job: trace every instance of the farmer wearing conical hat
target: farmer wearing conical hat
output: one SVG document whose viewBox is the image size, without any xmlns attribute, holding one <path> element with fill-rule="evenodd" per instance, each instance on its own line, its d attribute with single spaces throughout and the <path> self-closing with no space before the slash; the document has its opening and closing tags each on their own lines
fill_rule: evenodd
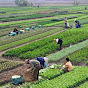
<svg viewBox="0 0 88 88">
<path fill-rule="evenodd" d="M 54 39 L 55 42 L 57 42 L 57 44 L 60 44 L 60 51 L 62 49 L 62 45 L 63 41 L 62 40 L 57 38 L 58 39 Z"/>
</svg>

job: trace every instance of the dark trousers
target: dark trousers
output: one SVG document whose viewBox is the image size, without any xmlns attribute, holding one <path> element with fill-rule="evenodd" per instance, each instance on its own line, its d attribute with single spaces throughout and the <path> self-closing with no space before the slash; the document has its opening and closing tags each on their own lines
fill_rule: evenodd
<svg viewBox="0 0 88 88">
<path fill-rule="evenodd" d="M 33 76 L 34 80 L 38 80 L 39 73 L 40 67 L 40 65 L 37 65 L 34 69 Z"/>
<path fill-rule="evenodd" d="M 60 49 L 62 49 L 62 41 L 60 44 Z"/>
<path fill-rule="evenodd" d="M 65 23 L 65 28 L 67 28 L 67 23 Z"/>
</svg>

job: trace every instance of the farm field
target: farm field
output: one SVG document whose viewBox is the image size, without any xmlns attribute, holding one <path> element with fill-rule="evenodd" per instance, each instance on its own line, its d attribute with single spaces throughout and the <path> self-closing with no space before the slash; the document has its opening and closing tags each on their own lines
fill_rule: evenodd
<svg viewBox="0 0 88 88">
<path fill-rule="evenodd" d="M 88 10 L 85 10 L 85 6 L 51 6 L 43 7 L 45 6 L 40 6 L 40 8 L 34 7 L 7 7 L 9 8 L 4 7 L 0 7 L 0 80 L 0 88 L 87 88 L 88 86 L 88 15 L 87 17 Z M 37 57 L 43 57 L 45 54 L 48 59 L 49 57 L 49 67 L 45 69 L 40 70 L 39 75 L 39 80 L 34 82 L 26 82 L 22 84 L 18 85 L 12 85 L 11 81 L 11 77 L 14 75 L 23 75 L 24 72 L 26 68 L 25 63 L 25 59 L 29 59 L 31 60 L 36 58 Z M 73 65 L 73 71 L 66 73 L 63 72 L 62 68 L 62 64 L 65 64 L 65 58 L 68 56 Z M 52 40 L 57 38 L 63 39 L 62 50 L 59 50 L 59 45 L 55 45 L 57 43 Z M 15 27 L 16 28 L 18 29 L 19 33 L 14 36 L 9 36 L 9 33 L 13 31 Z M 75 19 L 79 20 L 80 24 L 81 24 L 81 28 L 75 28 L 74 26 L 75 22 L 74 21 Z M 64 19 L 66 16 L 70 26 L 69 28 L 65 28 Z M 20 33 L 20 29 L 21 30 L 23 29 L 26 31 L 22 34 Z M 28 28 L 31 30 L 26 30 L 26 28 Z M 53 68 L 51 66 L 55 65 Z"/>
</svg>

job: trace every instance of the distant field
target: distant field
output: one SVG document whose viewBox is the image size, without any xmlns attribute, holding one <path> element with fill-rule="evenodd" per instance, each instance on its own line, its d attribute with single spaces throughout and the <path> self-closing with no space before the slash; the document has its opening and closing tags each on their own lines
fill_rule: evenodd
<svg viewBox="0 0 88 88">
<path fill-rule="evenodd" d="M 10 2 L 6 3 L 8 2 L 0 2 L 0 7 L 12 7 L 16 6 L 14 3 Z"/>
<path fill-rule="evenodd" d="M 72 2 L 45 2 L 41 3 L 42 2 L 38 3 L 40 6 L 72 6 Z M 16 6 L 14 2 L 0 2 L 0 7 L 16 7 Z M 79 5 L 86 5 L 84 6 L 88 5 L 88 2 L 84 3 L 80 3 Z M 34 4 L 34 6 L 37 6 L 37 4 Z"/>
</svg>

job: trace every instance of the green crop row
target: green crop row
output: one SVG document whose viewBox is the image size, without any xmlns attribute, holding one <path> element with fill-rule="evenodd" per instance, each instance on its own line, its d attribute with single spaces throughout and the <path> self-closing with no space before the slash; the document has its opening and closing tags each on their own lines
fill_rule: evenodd
<svg viewBox="0 0 88 88">
<path fill-rule="evenodd" d="M 60 76 L 55 78 L 51 80 L 46 80 L 40 83 L 35 85 L 32 85 L 31 88 L 72 88 L 72 87 L 75 87 L 76 85 L 79 84 L 80 82 L 83 82 L 84 80 L 88 79 L 88 67 L 78 67 L 78 68 L 73 69 L 73 71 L 66 73 Z M 30 88 L 30 87 L 29 88 Z"/>
<path fill-rule="evenodd" d="M 63 45 L 64 47 L 70 44 L 74 44 L 84 40 L 88 38 L 87 34 L 88 32 L 87 27 L 82 27 L 84 28 L 78 29 L 74 28 L 66 31 L 64 32 L 59 33 L 46 38 L 40 40 L 36 42 L 33 42 L 29 44 L 16 49 L 9 50 L 3 55 L 10 56 L 20 56 L 20 58 L 34 58 L 48 53 L 56 51 L 56 49 L 59 49 L 59 45 L 55 45 L 57 44 L 52 40 L 56 38 L 61 38 L 63 41 Z"/>
<path fill-rule="evenodd" d="M 82 49 L 78 51 L 76 51 L 76 52 L 72 54 L 67 56 L 68 57 L 69 57 L 71 62 L 74 64 L 80 63 L 81 62 L 87 59 L 88 59 L 88 47 Z"/>
<path fill-rule="evenodd" d="M 56 37 L 55 35 L 45 39 L 41 39 L 45 42 L 47 42 L 48 39 L 48 43 L 47 43 L 44 45 L 42 47 L 41 44 L 45 44 L 43 43 L 40 39 L 39 43 L 37 40 L 38 45 L 40 45 L 40 46 L 41 47 L 37 47 L 37 44 L 35 43 L 33 44 L 36 44 L 36 46 L 34 45 L 32 45 L 36 47 L 33 49 L 31 48 L 27 53 L 27 51 L 23 53 L 23 51 L 21 55 L 21 52 L 20 55 L 18 54 L 20 58 L 33 58 L 41 56 L 45 54 L 50 53 L 56 51 L 56 49 L 59 49 L 59 45 L 55 45 L 57 44 L 53 42 L 53 39 L 58 37 L 62 39 L 64 41 L 63 44 L 64 47 L 72 43 L 76 43 L 80 41 L 84 41 L 83 40 L 88 38 L 86 33 L 83 33 L 85 32 L 81 30 L 80 32 L 77 28 L 77 31 L 76 29 L 74 33 L 74 30 L 72 31 L 69 30 L 69 33 L 68 31 L 57 34 L 56 33 Z M 14 51 L 13 49 L 11 52 Z M 40 44 L 40 41 L 42 42 Z M 14 55 L 14 54 L 10 53 L 13 55 Z M 80 36 L 80 40 L 79 38 Z M 15 53 L 17 51 L 14 52 Z M 21 51 L 18 51 L 19 52 Z"/>
<path fill-rule="evenodd" d="M 0 19 L 1 23 L 2 22 L 15 21 L 20 20 L 33 19 L 45 17 L 49 17 L 54 16 L 60 14 L 58 15 L 63 14 L 65 14 L 69 12 L 67 11 L 68 12 L 64 11 L 56 11 L 58 12 L 54 11 L 46 14 L 38 13 L 37 13 L 29 15 L 16 16 L 4 17 Z"/>
<path fill-rule="evenodd" d="M 17 62 L 13 62 L 9 61 L 11 62 L 8 61 L 6 62 L 0 63 L 0 73 L 4 71 L 9 70 L 16 67 L 20 65 L 22 65 L 22 64 Z"/>
<path fill-rule="evenodd" d="M 88 81 L 86 81 L 86 82 L 77 87 L 78 88 L 88 88 Z"/>
<path fill-rule="evenodd" d="M 52 23 L 43 25 L 43 26 L 47 26 L 48 27 L 56 25 L 61 24 L 63 23 L 64 25 L 64 21 L 59 21 L 61 22 Z M 77 20 L 88 18 L 88 16 L 80 16 L 82 17 L 78 17 Z M 74 22 L 74 19 L 70 19 L 68 20 L 69 22 L 72 21 Z"/>
<path fill-rule="evenodd" d="M 64 57 L 65 57 L 70 54 L 75 52 L 76 51 L 77 51 L 83 48 L 88 46 L 88 40 L 84 41 L 80 43 L 73 45 L 70 44 L 70 46 L 62 50 L 52 54 L 48 55 L 47 58 L 49 58 L 50 61 L 56 61 Z M 71 59 L 71 58 L 70 57 L 70 59 Z"/>
<path fill-rule="evenodd" d="M 40 29 L 36 29 L 36 31 L 33 31 L 33 30 L 29 32 L 23 33 L 25 34 L 19 35 L 19 34 L 13 37 L 14 36 L 10 36 L 8 39 L 4 39 L 2 38 L 0 42 L 0 46 L 10 43 L 23 39 L 31 37 L 45 32 L 53 30 L 51 27 L 51 29 L 49 28 L 45 29 L 47 28 L 44 28 Z"/>
<path fill-rule="evenodd" d="M 50 79 L 54 78 L 58 76 L 59 76 L 64 73 L 63 70 L 55 69 L 48 69 L 44 72 L 39 74 L 41 75 L 40 76 Z"/>
<path fill-rule="evenodd" d="M 19 22 L 21 21 L 17 22 L 7 23 L 0 24 L 0 28 L 4 28 L 15 27 L 21 27 L 19 26 L 24 25 L 28 24 L 28 25 L 34 22 L 41 22 L 42 24 L 43 21 L 47 21 L 58 18 L 58 17 L 50 17 L 48 18 L 36 19 L 23 21 Z M 59 15 L 59 17 L 63 17 L 68 16 L 69 17 L 70 16 L 76 16 L 74 15 L 75 14 L 71 14 L 67 15 Z M 77 16 L 84 16 L 81 14 L 77 14 L 79 15 L 76 15 Z M 40 25 L 41 25 L 41 24 L 40 23 Z"/>
<path fill-rule="evenodd" d="M 47 31 L 47 32 L 36 35 L 33 36 L 29 38 L 27 38 L 17 41 L 4 45 L 0 46 L 0 51 L 11 48 L 11 47 L 15 47 L 15 46 L 23 44 L 34 40 L 42 38 L 46 36 L 57 32 L 63 29 L 61 28 L 57 28 L 59 29 L 54 29 L 50 31 Z"/>
</svg>

